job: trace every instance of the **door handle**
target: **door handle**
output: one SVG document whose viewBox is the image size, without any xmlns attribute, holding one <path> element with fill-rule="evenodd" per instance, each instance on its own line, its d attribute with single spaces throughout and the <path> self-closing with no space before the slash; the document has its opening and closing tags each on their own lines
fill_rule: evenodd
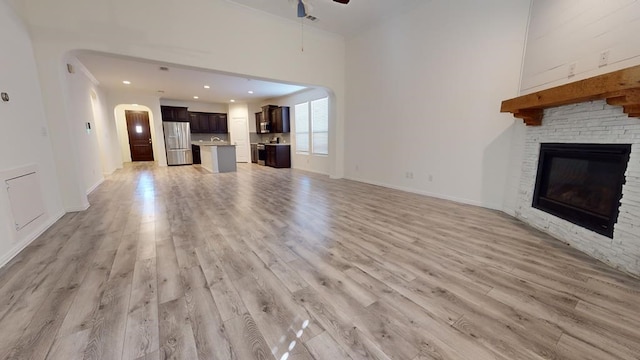
<svg viewBox="0 0 640 360">
<path fill-rule="evenodd" d="M 150 137 L 149 142 L 150 145 L 152 143 L 152 139 Z"/>
</svg>

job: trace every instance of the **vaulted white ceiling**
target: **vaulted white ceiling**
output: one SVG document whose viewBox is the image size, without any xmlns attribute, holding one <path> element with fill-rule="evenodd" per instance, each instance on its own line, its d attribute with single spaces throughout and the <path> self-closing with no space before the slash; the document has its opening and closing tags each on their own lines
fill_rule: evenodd
<svg viewBox="0 0 640 360">
<path fill-rule="evenodd" d="M 345 5 L 329 0 L 303 0 L 308 6 L 308 13 L 316 17 L 318 21 L 311 21 L 305 20 L 305 26 L 310 26 L 318 28 L 345 36 L 350 36 L 370 26 L 407 9 L 414 5 L 426 2 L 430 0 L 351 0 L 349 4 Z M 234 3 L 281 17 L 297 21 L 296 10 L 297 0 L 225 0 L 231 3 Z"/>
<path fill-rule="evenodd" d="M 156 95 L 165 99 L 195 101 L 214 103 L 228 103 L 232 98 L 238 102 L 253 103 L 268 99 L 291 94 L 306 88 L 298 84 L 286 84 L 205 70 L 93 52 L 78 52 L 77 57 L 102 86 L 108 89 L 125 90 L 132 90 Z M 307 5 L 307 12 L 319 19 L 317 21 L 303 20 L 306 25 L 347 37 L 372 25 L 426 0 L 351 0 L 347 6 L 330 0 L 303 0 Z M 231 4 L 264 13 L 264 16 L 276 16 L 285 21 L 301 21 L 296 15 L 296 5 L 298 0 L 224 0 Z M 161 71 L 159 67 L 167 67 L 169 71 Z M 130 85 L 123 84 L 124 79 L 130 81 Z M 205 89 L 205 84 L 211 88 Z"/>
</svg>

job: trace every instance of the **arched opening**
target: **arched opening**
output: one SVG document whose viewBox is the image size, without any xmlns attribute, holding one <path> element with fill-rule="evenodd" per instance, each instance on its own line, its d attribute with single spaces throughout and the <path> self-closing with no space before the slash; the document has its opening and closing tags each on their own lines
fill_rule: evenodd
<svg viewBox="0 0 640 360">
<path fill-rule="evenodd" d="M 166 164 L 166 155 L 164 151 L 162 132 L 158 133 L 157 129 L 160 121 L 154 115 L 153 111 L 147 106 L 139 104 L 117 104 L 114 109 L 114 117 L 117 133 L 119 148 L 121 155 L 121 162 L 125 163 L 134 161 L 134 157 L 132 157 L 132 146 L 127 125 L 127 112 L 147 113 L 149 125 L 149 132 L 151 139 L 153 161 L 159 164 Z"/>
</svg>

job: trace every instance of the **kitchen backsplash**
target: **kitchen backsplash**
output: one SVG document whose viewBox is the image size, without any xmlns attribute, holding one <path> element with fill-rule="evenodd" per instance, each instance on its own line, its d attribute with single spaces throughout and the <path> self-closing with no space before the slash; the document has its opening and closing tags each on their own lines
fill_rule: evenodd
<svg viewBox="0 0 640 360">
<path fill-rule="evenodd" d="M 250 133 L 250 143 L 257 143 L 261 142 L 265 143 L 269 143 L 273 138 L 278 137 L 280 143 L 290 143 L 291 134 L 289 133 L 260 134 L 254 133 Z M 226 134 L 199 134 L 191 133 L 191 141 L 210 141 L 212 137 L 217 137 L 224 141 L 229 141 L 230 137 L 228 133 Z"/>
<path fill-rule="evenodd" d="M 271 142 L 272 139 L 276 137 L 279 138 L 279 142 L 282 143 L 290 143 L 290 133 L 276 133 L 264 134 L 250 133 L 250 142 L 253 143 L 267 143 Z"/>
<path fill-rule="evenodd" d="M 191 136 L 191 140 L 194 141 L 210 141 L 212 137 L 217 137 L 221 140 L 224 141 L 229 141 L 229 134 L 196 134 L 192 133 Z"/>
</svg>

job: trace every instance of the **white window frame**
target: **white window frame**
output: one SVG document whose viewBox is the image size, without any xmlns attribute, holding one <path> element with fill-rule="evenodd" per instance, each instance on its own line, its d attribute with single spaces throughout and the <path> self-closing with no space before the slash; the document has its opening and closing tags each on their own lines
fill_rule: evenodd
<svg viewBox="0 0 640 360">
<path fill-rule="evenodd" d="M 305 155 L 309 155 L 311 151 L 311 144 L 310 111 L 309 102 L 303 102 L 294 106 L 295 116 L 294 120 L 295 130 L 294 134 L 295 144 L 295 150 L 296 154 Z M 300 118 L 301 114 L 298 108 L 306 108 L 306 118 L 304 122 L 306 123 L 306 131 L 302 132 L 299 131 L 299 122 L 304 121 Z M 301 150 L 300 151 L 299 146 L 300 142 L 298 138 L 306 134 L 308 148 Z"/>
<path fill-rule="evenodd" d="M 329 101 L 327 96 L 322 98 L 316 99 L 300 103 L 294 106 L 295 112 L 295 140 L 296 138 L 295 151 L 297 155 L 310 155 L 326 157 L 329 156 Z M 326 131 L 319 131 L 315 132 L 313 126 L 314 122 L 312 108 L 312 103 L 326 100 L 327 106 L 327 127 Z M 316 133 L 326 133 L 327 139 L 327 149 L 326 153 L 322 152 L 316 152 L 313 139 Z M 308 131 L 304 132 L 298 132 L 299 113 L 298 108 L 305 105 L 307 108 L 307 127 Z M 308 150 L 299 150 L 298 145 L 298 134 L 307 134 L 308 138 Z"/>
</svg>

